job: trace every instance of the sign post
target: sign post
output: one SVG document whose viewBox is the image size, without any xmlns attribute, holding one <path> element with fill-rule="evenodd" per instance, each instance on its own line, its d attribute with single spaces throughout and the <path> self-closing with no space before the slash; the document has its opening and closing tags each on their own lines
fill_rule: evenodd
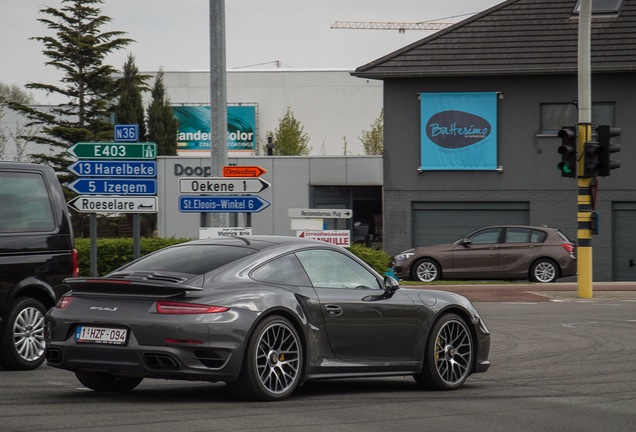
<svg viewBox="0 0 636 432">
<path fill-rule="evenodd" d="M 90 268 L 91 276 L 98 277 L 97 260 L 97 213 L 133 213 L 133 255 L 135 259 L 140 257 L 140 213 L 157 213 L 157 184 L 156 180 L 157 168 L 156 162 L 157 150 L 156 143 L 126 142 L 138 140 L 138 125 L 115 125 L 115 142 L 79 142 L 69 148 L 67 152 L 80 159 L 69 166 L 69 172 L 79 177 L 68 185 L 68 189 L 81 195 L 67 203 L 69 207 L 79 212 L 90 213 L 90 224 L 91 247 Z"/>
</svg>

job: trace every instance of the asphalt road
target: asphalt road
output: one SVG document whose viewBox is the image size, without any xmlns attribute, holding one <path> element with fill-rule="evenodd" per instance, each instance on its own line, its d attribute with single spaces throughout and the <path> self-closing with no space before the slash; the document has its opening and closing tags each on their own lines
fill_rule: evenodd
<svg viewBox="0 0 636 432">
<path fill-rule="evenodd" d="M 482 302 L 475 304 L 492 332 L 491 368 L 487 373 L 472 376 L 461 390 L 450 392 L 419 391 L 410 377 L 338 380 L 308 383 L 286 401 L 277 403 L 247 403 L 233 399 L 223 384 L 146 380 L 134 391 L 124 394 L 101 394 L 82 388 L 71 373 L 44 366 L 32 372 L 0 372 L 0 432 L 90 431 L 95 432 L 130 431 L 138 432 L 163 431 L 278 431 L 339 432 L 456 430 L 461 431 L 560 431 L 635 431 L 636 421 L 636 299 L 612 298 L 577 299 L 572 296 L 558 301 Z"/>
</svg>

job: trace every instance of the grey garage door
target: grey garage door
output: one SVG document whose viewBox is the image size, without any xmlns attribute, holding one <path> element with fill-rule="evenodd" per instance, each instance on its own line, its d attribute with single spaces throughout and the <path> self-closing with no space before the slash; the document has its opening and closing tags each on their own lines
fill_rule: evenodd
<svg viewBox="0 0 636 432">
<path fill-rule="evenodd" d="M 612 259 L 613 281 L 636 281 L 636 203 L 613 203 L 613 250 Z"/>
<path fill-rule="evenodd" d="M 418 202 L 413 204 L 413 231 L 412 247 L 438 244 L 451 243 L 471 231 L 484 226 L 509 224 L 518 225 L 529 225 L 529 204 L 525 202 Z"/>
</svg>

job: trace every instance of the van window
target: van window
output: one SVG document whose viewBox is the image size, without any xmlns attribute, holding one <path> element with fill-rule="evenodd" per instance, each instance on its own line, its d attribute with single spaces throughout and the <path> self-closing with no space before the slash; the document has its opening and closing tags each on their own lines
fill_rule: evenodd
<svg viewBox="0 0 636 432">
<path fill-rule="evenodd" d="M 40 174 L 34 173 L 0 172 L 0 233 L 51 231 L 55 230 L 55 223 L 53 215 L 52 206 L 44 179 Z"/>
</svg>

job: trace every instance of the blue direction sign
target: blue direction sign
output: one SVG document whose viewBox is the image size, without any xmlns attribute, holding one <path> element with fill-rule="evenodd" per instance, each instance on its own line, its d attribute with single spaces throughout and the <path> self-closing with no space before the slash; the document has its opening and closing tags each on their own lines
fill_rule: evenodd
<svg viewBox="0 0 636 432">
<path fill-rule="evenodd" d="M 179 196 L 179 211 L 186 213 L 252 213 L 259 212 L 270 206 L 269 202 L 259 196 Z"/>
<path fill-rule="evenodd" d="M 139 128 L 137 124 L 116 124 L 114 128 L 114 138 L 116 142 L 134 142 L 139 141 Z"/>
<path fill-rule="evenodd" d="M 157 181 L 154 179 L 129 179 L 107 178 L 78 178 L 67 186 L 67 188 L 81 195 L 156 195 L 157 191 Z"/>
<path fill-rule="evenodd" d="M 101 177 L 156 177 L 157 173 L 157 165 L 156 161 L 126 161 L 104 160 L 78 160 L 69 166 L 68 170 L 72 173 L 78 176 Z"/>
</svg>

